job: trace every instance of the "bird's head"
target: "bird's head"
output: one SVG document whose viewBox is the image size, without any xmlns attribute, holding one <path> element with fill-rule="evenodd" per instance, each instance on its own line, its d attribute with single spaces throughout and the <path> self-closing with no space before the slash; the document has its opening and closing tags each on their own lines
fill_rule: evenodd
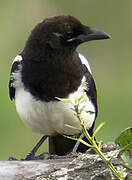
<svg viewBox="0 0 132 180">
<path fill-rule="evenodd" d="M 78 20 L 75 17 L 71 16 L 58 16 L 51 18 L 47 19 L 42 22 L 42 27 L 46 30 L 46 34 L 48 34 L 56 36 L 58 40 L 63 42 L 62 43 L 70 44 L 71 43 L 78 44 L 89 41 L 93 40 L 97 40 L 106 39 L 110 38 L 109 35 L 102 31 L 94 29 L 90 27 L 84 25 Z"/>
<path fill-rule="evenodd" d="M 74 17 L 72 16 L 58 16 L 54 17 L 46 19 L 37 25 L 32 32 L 27 42 L 27 46 L 38 47 L 40 47 L 40 49 L 47 49 L 47 47 L 51 49 L 60 50 L 61 48 L 65 49 L 65 47 L 68 47 L 75 50 L 78 45 L 85 42 L 95 40 L 107 39 L 110 38 L 109 35 L 102 31 L 94 29 L 88 26 L 83 25 L 81 22 Z"/>
</svg>

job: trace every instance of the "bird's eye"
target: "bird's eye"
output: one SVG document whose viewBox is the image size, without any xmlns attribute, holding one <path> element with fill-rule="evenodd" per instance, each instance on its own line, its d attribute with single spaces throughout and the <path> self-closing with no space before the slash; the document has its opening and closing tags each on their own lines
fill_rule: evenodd
<svg viewBox="0 0 132 180">
<path fill-rule="evenodd" d="M 71 37 L 73 33 L 71 32 L 73 31 L 67 31 L 67 36 L 70 37 Z"/>
<path fill-rule="evenodd" d="M 73 34 L 73 32 L 71 31 L 66 31 L 64 34 L 64 38 L 67 39 L 71 39 Z"/>
</svg>

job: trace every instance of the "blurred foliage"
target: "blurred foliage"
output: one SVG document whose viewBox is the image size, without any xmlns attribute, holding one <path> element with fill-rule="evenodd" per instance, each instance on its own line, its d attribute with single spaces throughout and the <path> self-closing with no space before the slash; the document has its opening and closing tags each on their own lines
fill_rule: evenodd
<svg viewBox="0 0 132 180">
<path fill-rule="evenodd" d="M 132 116 L 132 109 L 131 111 L 132 103 L 132 70 L 131 72 L 132 62 L 131 44 L 132 36 L 132 1 L 127 1 L 113 0 L 109 1 L 103 0 L 98 1 L 96 0 L 72 0 L 68 1 L 60 0 L 25 0 L 21 1 L 13 0 L 14 1 L 6 0 L 7 1 L 1 0 L 0 3 L 0 83 L 0 107 L 1 111 L 0 116 L 0 159 L 8 159 L 9 156 L 14 156 L 18 158 L 24 157 L 29 151 L 41 136 L 33 133 L 29 130 L 19 118 L 16 112 L 14 104 L 9 100 L 8 91 L 9 74 L 12 61 L 17 54 L 20 53 L 30 32 L 37 23 L 48 17 L 58 15 L 69 14 L 74 16 L 81 20 L 86 25 L 103 30 L 111 35 L 111 40 L 99 41 L 95 41 L 81 45 L 77 50 L 89 57 L 89 61 L 92 67 L 94 77 L 96 82 L 98 93 L 99 115 L 96 122 L 97 125 L 103 121 L 107 122 L 106 123 L 103 129 L 98 135 L 98 139 L 106 141 L 113 141 L 118 134 L 126 127 L 131 126 L 132 122 L 131 118 Z"/>
</svg>

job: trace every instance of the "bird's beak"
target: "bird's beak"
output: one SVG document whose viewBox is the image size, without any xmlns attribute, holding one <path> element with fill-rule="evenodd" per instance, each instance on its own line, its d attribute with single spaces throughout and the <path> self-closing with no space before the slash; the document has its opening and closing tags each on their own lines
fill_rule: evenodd
<svg viewBox="0 0 132 180">
<path fill-rule="evenodd" d="M 85 26 L 84 27 L 84 33 L 79 36 L 78 37 L 79 41 L 80 39 L 80 43 L 81 43 L 89 41 L 96 40 L 109 39 L 110 37 L 108 34 L 100 30 L 95 29 Z"/>
</svg>

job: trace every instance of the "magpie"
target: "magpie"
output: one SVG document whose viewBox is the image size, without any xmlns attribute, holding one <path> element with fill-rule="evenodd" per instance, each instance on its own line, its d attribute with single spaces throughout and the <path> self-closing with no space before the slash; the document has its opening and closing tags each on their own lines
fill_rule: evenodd
<svg viewBox="0 0 132 180">
<path fill-rule="evenodd" d="M 11 100 L 14 100 L 17 111 L 20 117 L 32 131 L 44 135 L 39 142 L 31 152 L 27 158 L 33 156 L 39 147 L 48 136 L 49 140 L 49 153 L 59 155 L 64 155 L 71 152 L 76 142 L 63 136 L 66 135 L 70 136 L 73 135 L 80 136 L 81 132 L 81 126 L 79 121 L 72 110 L 73 106 L 71 103 L 66 103 L 58 100 L 57 98 L 68 98 L 73 102 L 83 94 L 87 97 L 83 103 L 79 105 L 80 107 L 84 106 L 82 113 L 82 117 L 90 135 L 92 135 L 96 117 L 98 113 L 97 100 L 97 95 L 95 83 L 91 71 L 88 61 L 84 56 L 76 51 L 77 47 L 82 43 L 94 40 L 108 39 L 109 35 L 102 31 L 94 29 L 82 24 L 79 20 L 72 16 L 68 15 L 69 16 L 58 16 L 45 19 L 34 28 L 28 38 L 23 51 L 18 55 L 15 58 L 12 65 L 9 84 L 9 95 Z M 84 145 L 80 144 L 76 152 L 84 152 L 89 148 Z M 75 129 L 67 127 L 66 124 L 76 127 Z"/>
</svg>

